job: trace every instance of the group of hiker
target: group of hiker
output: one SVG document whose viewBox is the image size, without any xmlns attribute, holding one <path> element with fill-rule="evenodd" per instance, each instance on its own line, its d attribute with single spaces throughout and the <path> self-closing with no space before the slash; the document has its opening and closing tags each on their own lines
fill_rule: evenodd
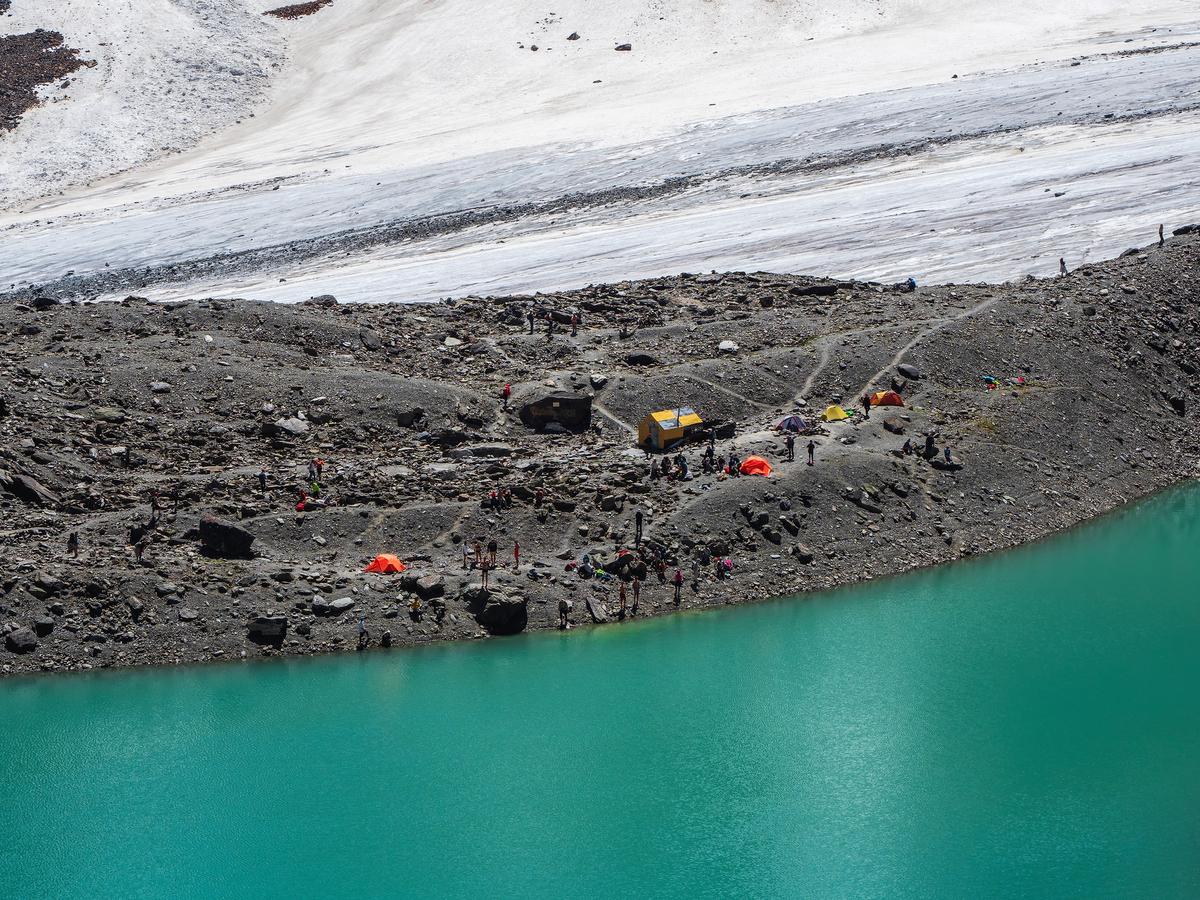
<svg viewBox="0 0 1200 900">
<path fill-rule="evenodd" d="M 490 586 L 490 573 L 499 566 L 498 559 L 499 545 L 495 538 L 490 538 L 485 545 L 481 539 L 476 538 L 473 542 L 462 541 L 462 568 L 466 571 L 478 570 L 481 574 L 481 586 L 486 589 Z M 513 571 L 517 572 L 520 568 L 520 543 L 514 540 L 512 549 Z"/>
<path fill-rule="evenodd" d="M 535 324 L 539 318 L 546 322 L 546 328 L 547 342 L 552 339 L 557 330 L 558 323 L 553 310 L 541 308 L 530 302 L 526 312 L 526 318 L 529 324 L 529 334 L 533 335 L 535 331 Z M 572 309 L 569 319 L 570 335 L 575 338 L 578 333 L 578 328 L 581 322 L 578 310 Z"/>
</svg>

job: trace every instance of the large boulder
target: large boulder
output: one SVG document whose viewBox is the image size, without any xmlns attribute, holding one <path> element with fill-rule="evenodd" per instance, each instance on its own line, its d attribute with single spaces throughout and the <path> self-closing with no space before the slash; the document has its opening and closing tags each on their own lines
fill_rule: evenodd
<svg viewBox="0 0 1200 900">
<path fill-rule="evenodd" d="M 25 627 L 14 630 L 5 636 L 5 645 L 9 651 L 19 654 L 29 653 L 36 649 L 38 642 L 37 637 L 32 629 Z"/>
<path fill-rule="evenodd" d="M 405 573 L 399 581 L 402 589 L 416 594 L 423 599 L 427 600 L 444 595 L 445 591 L 445 580 L 442 576 L 434 574 L 428 574 L 420 576 L 415 573 Z"/>
<path fill-rule="evenodd" d="M 56 504 L 60 502 L 59 497 L 31 476 L 18 473 L 11 474 L 0 468 L 0 487 L 17 498 L 28 503 L 39 504 Z"/>
<path fill-rule="evenodd" d="M 324 598 L 317 598 L 312 601 L 312 610 L 316 615 L 329 616 L 337 616 L 353 608 L 355 604 L 354 599 L 347 597 L 344 597 L 331 600 Z"/>
<path fill-rule="evenodd" d="M 464 592 L 469 608 L 473 610 L 477 622 L 492 635 L 516 634 L 524 630 L 528 620 L 527 599 L 500 589 L 485 589 L 477 587 Z"/>
<path fill-rule="evenodd" d="M 627 364 L 633 366 L 662 366 L 662 361 L 651 353 L 640 351 L 636 351 L 628 354 L 625 358 Z"/>
<path fill-rule="evenodd" d="M 250 640 L 258 644 L 280 646 L 287 634 L 288 620 L 285 616 L 257 616 L 250 623 L 248 629 L 248 636 Z"/>
<path fill-rule="evenodd" d="M 265 436 L 277 440 L 286 440 L 301 437 L 309 432 L 309 425 L 307 421 L 296 417 L 288 417 L 278 419 L 272 422 L 263 422 L 262 431 Z"/>
<path fill-rule="evenodd" d="M 256 537 L 245 529 L 232 523 L 224 521 L 210 515 L 204 515 L 199 522 L 199 537 L 204 551 L 210 555 L 223 558 L 253 558 L 252 546 Z"/>
<path fill-rule="evenodd" d="M 399 426 L 405 428 L 412 428 L 419 424 L 425 417 L 425 410 L 421 407 L 415 406 L 396 410 L 396 419 Z"/>
</svg>

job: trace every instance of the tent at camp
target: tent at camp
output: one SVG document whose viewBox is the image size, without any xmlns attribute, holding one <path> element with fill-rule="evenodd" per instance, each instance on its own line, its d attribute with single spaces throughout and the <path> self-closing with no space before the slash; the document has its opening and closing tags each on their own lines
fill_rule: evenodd
<svg viewBox="0 0 1200 900">
<path fill-rule="evenodd" d="M 827 422 L 844 420 L 850 418 L 850 415 L 839 405 L 834 404 L 827 407 L 821 415 L 822 419 Z"/>
<path fill-rule="evenodd" d="M 807 430 L 810 426 L 807 420 L 797 415 L 789 415 L 780 421 L 776 426 L 776 430 L 781 431 L 788 431 L 798 433 Z"/>
<path fill-rule="evenodd" d="M 704 423 L 701 417 L 689 406 L 649 413 L 639 424 L 638 433 L 638 445 L 649 450 L 666 450 L 687 438 L 695 435 L 703 429 Z"/>
<path fill-rule="evenodd" d="M 752 455 L 743 460 L 739 467 L 739 471 L 744 475 L 757 475 L 766 477 L 771 475 L 773 471 L 772 467 L 768 461 L 762 457 Z"/>
<path fill-rule="evenodd" d="M 875 392 L 871 397 L 871 404 L 874 406 L 894 406 L 903 407 L 904 403 L 900 395 L 893 390 Z"/>
<path fill-rule="evenodd" d="M 405 571 L 407 567 L 397 556 L 390 554 L 379 554 L 368 565 L 364 571 L 372 573 L 391 574 L 401 573 Z"/>
</svg>

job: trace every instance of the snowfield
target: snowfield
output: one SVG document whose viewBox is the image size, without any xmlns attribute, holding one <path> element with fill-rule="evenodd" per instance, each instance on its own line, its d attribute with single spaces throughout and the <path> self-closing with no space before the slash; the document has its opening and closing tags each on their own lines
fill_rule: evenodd
<svg viewBox="0 0 1200 900">
<path fill-rule="evenodd" d="M 483 4 L 465 1 L 338 0 L 312 17 L 284 22 L 260 16 L 276 3 L 245 0 L 149 0 L 96 6 L 70 0 L 16 0 L 3 29 L 54 28 L 100 63 L 0 140 L 0 291 L 39 285 L 74 296 L 252 296 L 290 302 L 329 292 L 346 301 L 418 301 L 471 293 L 529 292 L 683 271 L 768 269 L 894 280 L 1003 280 L 1117 253 L 1153 237 L 1158 224 L 1200 220 L 1200 11 L 1192 0 L 1029 2 L 685 0 Z"/>
</svg>

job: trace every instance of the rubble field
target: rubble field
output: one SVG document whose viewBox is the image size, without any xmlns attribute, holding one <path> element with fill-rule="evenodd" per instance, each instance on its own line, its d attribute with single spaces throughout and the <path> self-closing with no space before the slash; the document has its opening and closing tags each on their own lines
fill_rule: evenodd
<svg viewBox="0 0 1200 900">
<path fill-rule="evenodd" d="M 1190 226 L 1165 242 L 1052 280 L 916 288 L 769 274 L 684 275 L 529 297 L 474 297 L 424 305 L 348 305 L 326 296 L 292 306 L 250 301 L 67 303 L 33 293 L 0 307 L 0 669 L 4 674 L 352 651 L 363 620 L 373 648 L 558 627 L 560 600 L 569 600 L 571 627 L 620 627 L 619 575 L 646 569 L 637 617 L 806 593 L 1016 545 L 1065 528 L 1197 474 L 1200 347 L 1200 231 Z M 649 412 L 691 406 L 716 430 L 716 457 L 764 455 L 775 469 L 771 477 L 725 477 L 702 469 L 703 439 L 681 447 L 691 478 L 651 478 L 651 461 L 635 444 L 637 425 Z M 521 419 L 522 407 L 556 393 L 591 399 L 591 429 L 535 431 Z M 500 549 L 488 590 L 463 556 L 491 539 Z M 794 412 L 809 426 L 788 463 L 776 423 Z M 323 459 L 319 503 L 295 509 L 312 459 Z M 861 411 L 863 392 L 895 389 L 906 405 Z M 370 559 L 394 553 L 409 567 L 402 575 L 365 573 Z M 823 423 L 818 414 L 835 402 L 854 415 Z M 613 577 L 579 575 L 583 554 Z M 671 581 L 677 567 L 686 580 L 677 606 Z M 640 556 L 634 550 L 636 513 L 644 517 Z M 722 559 L 734 565 L 729 578 L 716 577 Z"/>
</svg>

